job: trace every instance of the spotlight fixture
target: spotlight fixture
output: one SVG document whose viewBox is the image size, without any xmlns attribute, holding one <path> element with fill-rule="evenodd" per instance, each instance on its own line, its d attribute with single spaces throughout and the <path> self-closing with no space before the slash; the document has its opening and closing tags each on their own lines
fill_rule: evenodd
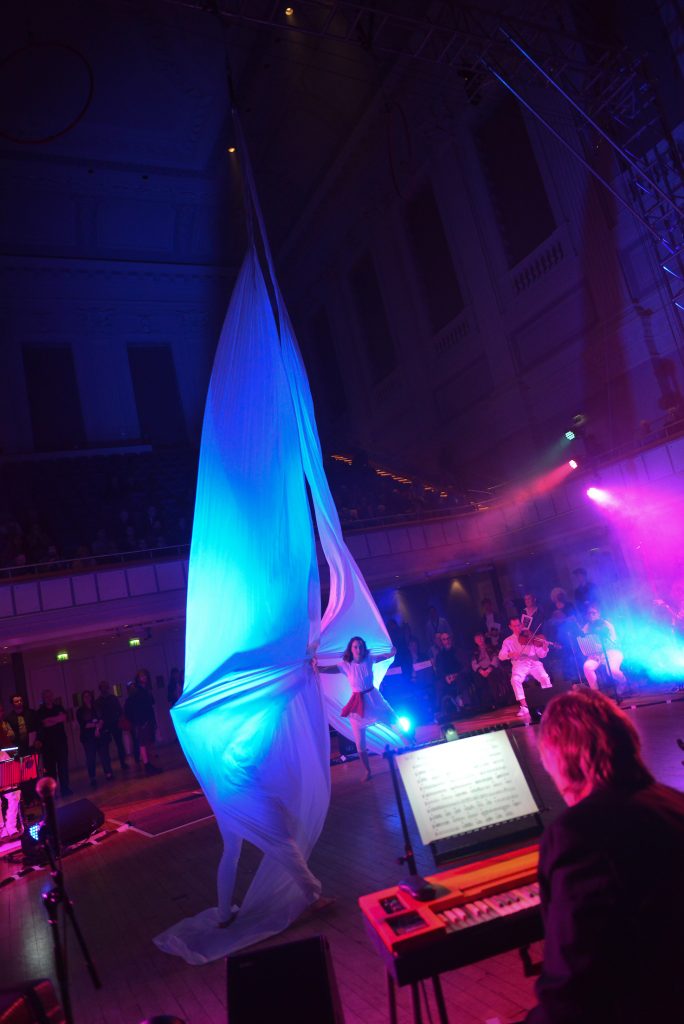
<svg viewBox="0 0 684 1024">
<path fill-rule="evenodd" d="M 288 17 L 289 17 L 293 16 L 294 12 L 294 8 L 291 6 L 286 6 L 284 14 Z"/>
<path fill-rule="evenodd" d="M 619 500 L 610 492 L 602 487 L 590 486 L 585 492 L 587 497 L 592 501 L 600 506 L 610 508 L 617 509 L 621 506 Z"/>
<path fill-rule="evenodd" d="M 569 441 L 571 441 L 575 439 L 575 435 L 574 431 L 568 429 L 565 433 L 565 438 Z"/>
<path fill-rule="evenodd" d="M 236 148 L 238 148 L 234 145 L 232 145 L 227 148 L 227 152 L 230 154 L 234 154 L 236 152 Z"/>
<path fill-rule="evenodd" d="M 398 717 L 398 723 L 401 729 L 405 733 L 411 733 L 412 722 L 407 716 L 403 715 Z"/>
<path fill-rule="evenodd" d="M 568 466 L 569 466 L 571 470 L 576 470 L 578 467 L 578 463 L 573 459 L 572 459 L 568 461 Z"/>
</svg>

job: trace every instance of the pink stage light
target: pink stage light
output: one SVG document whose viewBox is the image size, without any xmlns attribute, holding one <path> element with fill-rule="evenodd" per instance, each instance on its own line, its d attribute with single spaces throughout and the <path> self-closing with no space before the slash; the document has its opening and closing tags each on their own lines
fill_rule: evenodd
<svg viewBox="0 0 684 1024">
<path fill-rule="evenodd" d="M 586 494 L 591 500 L 601 505 L 610 505 L 615 503 L 615 502 L 611 495 L 606 490 L 592 486 L 587 489 Z"/>
<path fill-rule="evenodd" d="M 574 470 L 578 468 L 578 464 L 575 459 L 571 459 L 570 461 L 569 459 L 568 465 L 570 469 Z"/>
</svg>

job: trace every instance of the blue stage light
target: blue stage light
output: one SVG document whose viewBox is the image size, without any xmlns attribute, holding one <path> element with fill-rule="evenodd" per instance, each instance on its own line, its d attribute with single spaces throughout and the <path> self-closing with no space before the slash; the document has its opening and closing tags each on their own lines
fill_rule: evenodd
<svg viewBox="0 0 684 1024">
<path fill-rule="evenodd" d="M 410 733 L 412 728 L 412 723 L 410 719 L 406 716 L 401 716 L 401 714 L 398 718 L 398 723 L 402 731 L 406 733 Z"/>
</svg>

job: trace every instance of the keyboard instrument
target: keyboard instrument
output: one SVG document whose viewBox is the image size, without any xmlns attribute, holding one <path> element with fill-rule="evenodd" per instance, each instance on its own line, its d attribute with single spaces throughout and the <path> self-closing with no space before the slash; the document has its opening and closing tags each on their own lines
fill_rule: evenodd
<svg viewBox="0 0 684 1024">
<path fill-rule="evenodd" d="M 426 880 L 435 888 L 434 898 L 421 902 L 398 886 L 360 897 L 359 902 L 371 940 L 383 958 L 388 970 L 399 985 L 409 984 L 530 943 L 543 937 L 537 876 L 538 849 L 536 845 L 454 868 L 429 876 Z"/>
<path fill-rule="evenodd" d="M 21 783 L 36 779 L 38 775 L 38 754 L 34 754 L 11 760 L 0 760 L 0 792 L 18 787 Z"/>
</svg>

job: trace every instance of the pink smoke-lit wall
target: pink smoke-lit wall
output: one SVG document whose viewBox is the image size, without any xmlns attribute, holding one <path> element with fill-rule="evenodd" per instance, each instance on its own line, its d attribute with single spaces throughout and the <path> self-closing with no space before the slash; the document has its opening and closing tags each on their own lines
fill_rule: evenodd
<svg viewBox="0 0 684 1024">
<path fill-rule="evenodd" d="M 655 683 L 661 681 L 684 682 L 684 625 L 672 624 L 672 618 L 659 601 L 673 601 L 672 592 L 680 587 L 684 578 L 684 488 L 675 484 L 659 487 L 652 484 L 632 485 L 628 487 L 605 487 L 597 483 L 587 488 L 587 499 L 594 502 L 609 523 L 614 542 L 630 555 L 637 577 L 635 588 L 601 611 L 615 624 L 627 665 L 640 674 L 644 673 Z"/>
</svg>

